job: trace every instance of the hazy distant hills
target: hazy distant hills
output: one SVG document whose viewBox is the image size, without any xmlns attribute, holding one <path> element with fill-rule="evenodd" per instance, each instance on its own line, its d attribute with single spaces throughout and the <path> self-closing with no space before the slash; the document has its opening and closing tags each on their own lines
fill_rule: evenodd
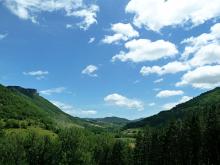
<svg viewBox="0 0 220 165">
<path fill-rule="evenodd" d="M 104 125 L 115 126 L 119 127 L 124 126 L 130 122 L 131 122 L 130 120 L 118 117 L 106 117 L 104 118 L 92 118 L 94 119 L 90 118 L 88 118 L 85 120 L 92 122 L 93 122 L 99 125 Z"/>
</svg>

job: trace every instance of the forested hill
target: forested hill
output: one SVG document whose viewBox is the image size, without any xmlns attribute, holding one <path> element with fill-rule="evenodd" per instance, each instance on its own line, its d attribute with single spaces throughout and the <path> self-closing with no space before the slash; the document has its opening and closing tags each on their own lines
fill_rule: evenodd
<svg viewBox="0 0 220 165">
<path fill-rule="evenodd" d="M 124 118 L 116 117 L 106 117 L 104 118 L 92 118 L 94 119 L 89 118 L 85 119 L 88 121 L 93 122 L 99 125 L 111 125 L 116 127 L 120 127 L 124 126 L 130 122 L 132 121 L 129 120 Z"/>
<path fill-rule="evenodd" d="M 220 105 L 220 87 L 218 87 L 210 91 L 204 93 L 199 96 L 192 99 L 191 100 L 184 103 L 178 105 L 170 110 L 163 111 L 153 116 L 145 118 L 139 121 L 135 122 L 128 123 L 123 129 L 138 128 L 146 126 L 158 127 L 166 125 L 169 121 L 174 120 L 183 119 L 193 113 L 200 115 L 206 111 L 207 111 L 208 107 L 216 106 Z"/>
<path fill-rule="evenodd" d="M 14 127 L 13 125 L 17 126 L 24 125 L 30 125 L 39 127 L 47 129 L 51 129 L 50 127 L 68 127 L 70 126 L 81 127 L 90 124 L 83 120 L 69 115 L 60 110 L 60 109 L 39 95 L 35 89 L 26 89 L 21 87 L 15 86 L 4 87 L 3 85 L 0 85 L 0 119 L 4 121 L 6 125 Z"/>
</svg>

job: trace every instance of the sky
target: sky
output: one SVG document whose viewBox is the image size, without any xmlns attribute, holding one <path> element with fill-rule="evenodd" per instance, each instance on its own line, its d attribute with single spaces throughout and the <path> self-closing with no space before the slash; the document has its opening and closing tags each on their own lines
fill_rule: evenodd
<svg viewBox="0 0 220 165">
<path fill-rule="evenodd" d="M 184 0 L 180 1 L 172 0 L 123 0 L 117 1 L 109 0 L 0 0 L 0 83 L 4 85 L 16 85 L 24 87 L 37 89 L 40 95 L 46 98 L 64 111 L 74 116 L 86 118 L 96 118 L 110 116 L 116 116 L 131 119 L 147 117 L 164 110 L 168 110 L 180 103 L 185 102 L 198 95 L 213 88 L 220 86 L 220 5 L 219 0 Z"/>
</svg>

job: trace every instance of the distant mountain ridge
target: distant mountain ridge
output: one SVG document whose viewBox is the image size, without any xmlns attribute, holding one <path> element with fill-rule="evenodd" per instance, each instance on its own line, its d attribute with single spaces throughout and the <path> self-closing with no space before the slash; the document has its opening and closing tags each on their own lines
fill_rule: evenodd
<svg viewBox="0 0 220 165">
<path fill-rule="evenodd" d="M 129 120 L 124 118 L 123 118 L 112 116 L 113 117 L 98 118 L 89 118 L 85 120 L 96 122 L 99 123 L 113 124 L 118 125 L 124 125 L 132 121 Z"/>
<path fill-rule="evenodd" d="M 194 113 L 201 114 L 199 113 L 204 113 L 204 110 L 206 110 L 208 106 L 215 106 L 219 104 L 220 104 L 220 87 L 218 87 L 214 89 L 204 93 L 184 103 L 180 104 L 176 106 L 170 110 L 162 111 L 159 113 L 150 117 L 148 117 L 136 122 L 131 122 L 127 124 L 123 129 L 140 128 L 146 126 L 158 127 L 163 126 L 169 122 L 169 121 L 174 120 L 182 119 L 188 115 Z"/>
</svg>

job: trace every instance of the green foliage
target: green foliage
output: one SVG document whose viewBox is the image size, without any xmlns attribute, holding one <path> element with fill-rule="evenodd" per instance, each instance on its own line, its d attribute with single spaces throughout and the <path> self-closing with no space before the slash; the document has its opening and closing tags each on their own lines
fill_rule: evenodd
<svg viewBox="0 0 220 165">
<path fill-rule="evenodd" d="M 0 137 L 0 164 L 8 165 L 19 164 L 26 165 L 30 164 L 35 165 L 49 165 L 47 164 L 55 165 L 59 164 L 66 165 L 94 165 L 118 165 L 116 164 L 125 165 L 129 164 L 133 161 L 129 159 L 132 158 L 132 150 L 126 142 L 120 141 L 115 141 L 113 137 L 110 135 L 105 134 L 101 135 L 96 135 L 92 133 L 82 129 L 72 128 L 61 130 L 57 136 L 53 136 L 53 134 L 43 134 L 39 131 L 28 129 L 24 129 L 24 131 L 10 131 Z"/>
<path fill-rule="evenodd" d="M 62 163 L 65 164 L 74 164 L 78 165 L 83 164 L 87 165 L 92 164 L 92 157 L 91 152 L 93 148 L 92 147 L 90 142 L 92 139 L 92 137 L 90 141 L 90 137 L 87 135 L 88 134 L 80 129 L 64 129 L 66 130 L 62 130 L 59 135 L 61 142 L 61 147 L 62 153 L 61 151 Z"/>
<path fill-rule="evenodd" d="M 119 141 L 116 141 L 113 147 L 111 157 L 111 164 L 114 165 L 127 165 L 131 163 L 129 160 L 129 150 L 128 146 L 125 145 L 127 144 L 122 141 L 118 140 Z"/>
<path fill-rule="evenodd" d="M 143 128 L 132 129 L 120 131 L 120 126 L 128 122 L 124 119 L 116 118 L 97 119 L 94 121 L 85 121 L 67 115 L 52 104 L 38 95 L 36 90 L 26 89 L 19 87 L 12 87 L 6 88 L 0 85 L 0 164 L 5 165 L 159 165 L 220 165 L 220 89 L 218 88 L 212 91 L 206 93 L 186 103 L 179 105 L 170 111 L 160 113 L 137 123 L 132 123 L 133 126 L 146 126 Z"/>
<path fill-rule="evenodd" d="M 189 101 L 185 103 L 180 104 L 170 110 L 163 111 L 159 113 L 158 114 L 135 122 L 131 122 L 127 124 L 124 128 L 125 129 L 135 128 L 139 128 L 143 127 L 147 125 L 153 127 L 163 127 L 167 125 L 170 121 L 175 120 L 187 118 L 188 115 L 197 114 L 201 116 L 208 110 L 207 107 L 211 106 L 215 106 L 220 104 L 219 102 L 220 98 L 220 87 L 213 90 L 204 93 L 197 97 L 196 97 Z"/>
<path fill-rule="evenodd" d="M 5 128 L 19 128 L 20 126 L 19 125 L 19 121 L 14 119 L 9 119 L 6 121 Z"/>
<path fill-rule="evenodd" d="M 0 119 L 5 120 L 6 124 L 6 128 L 24 128 L 32 126 L 39 127 L 44 129 L 51 130 L 55 131 L 55 132 L 61 128 L 69 127 L 88 128 L 97 132 L 97 133 L 101 133 L 105 130 L 99 126 L 85 120 L 70 116 L 62 111 L 57 107 L 39 95 L 35 89 L 26 89 L 21 87 L 13 86 L 5 87 L 0 84 Z"/>
<path fill-rule="evenodd" d="M 4 132 L 3 128 L 4 130 L 4 122 L 0 120 L 0 138 L 3 134 Z"/>
<path fill-rule="evenodd" d="M 138 134 L 136 141 L 136 146 L 134 152 L 134 162 L 139 165 L 155 165 L 159 164 L 166 165 L 205 165 L 203 164 L 212 165 L 218 165 L 220 162 L 220 127 L 219 123 L 220 115 L 217 107 L 210 106 L 212 107 L 207 107 L 207 112 L 209 113 L 204 113 L 202 117 L 197 114 L 193 114 L 189 116 L 184 120 L 178 120 L 170 122 L 167 127 L 159 128 L 150 128 L 146 129 Z"/>
</svg>

